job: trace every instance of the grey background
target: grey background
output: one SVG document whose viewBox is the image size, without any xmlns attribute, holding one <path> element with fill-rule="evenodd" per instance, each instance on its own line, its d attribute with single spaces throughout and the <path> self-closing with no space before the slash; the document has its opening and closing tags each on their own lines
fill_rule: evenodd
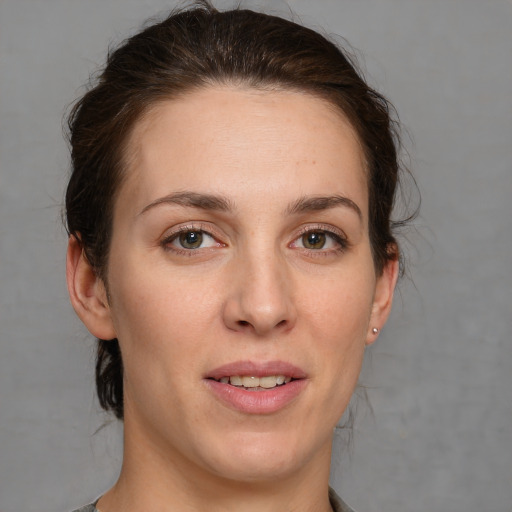
<svg viewBox="0 0 512 512">
<path fill-rule="evenodd" d="M 349 504 L 363 512 L 510 512 L 512 508 L 512 233 L 512 2 L 504 0 L 342 0 L 321 1 L 289 0 L 289 4 L 307 25 L 344 36 L 362 53 L 369 80 L 394 101 L 411 139 L 407 141 L 411 163 L 423 195 L 422 214 L 407 236 L 413 281 L 403 279 L 392 317 L 367 360 L 362 378 L 374 412 L 361 401 L 351 446 L 343 449 L 343 434 L 336 445 L 333 484 Z M 93 343 L 68 304 L 64 278 L 65 234 L 59 218 L 69 159 L 60 126 L 67 105 L 80 94 L 88 77 L 104 59 L 106 47 L 132 33 L 146 19 L 174 5 L 162 0 L 1 0 L 0 9 L 0 511 L 47 512 L 64 511 L 93 499 L 114 483 L 120 462 L 121 428 L 115 421 L 95 433 L 109 419 L 98 410 L 93 389 Z M 276 12 L 287 13 L 285 2 L 260 2 Z"/>
</svg>

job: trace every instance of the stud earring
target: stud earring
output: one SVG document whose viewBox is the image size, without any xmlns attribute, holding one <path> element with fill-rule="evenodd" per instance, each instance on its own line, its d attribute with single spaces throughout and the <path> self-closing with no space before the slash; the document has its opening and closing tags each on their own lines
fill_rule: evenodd
<svg viewBox="0 0 512 512">
<path fill-rule="evenodd" d="M 372 329 L 373 334 L 377 334 L 379 331 L 379 329 L 375 327 Z"/>
</svg>

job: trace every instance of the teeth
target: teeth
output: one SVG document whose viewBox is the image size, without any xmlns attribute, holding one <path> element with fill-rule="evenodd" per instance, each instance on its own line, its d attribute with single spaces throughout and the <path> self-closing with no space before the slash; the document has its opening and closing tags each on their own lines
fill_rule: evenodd
<svg viewBox="0 0 512 512">
<path fill-rule="evenodd" d="M 265 376 L 267 377 L 262 377 L 259 379 L 261 388 L 266 388 L 266 389 L 275 387 L 278 383 L 278 378 L 283 377 L 283 383 L 284 381 L 284 377 L 282 376 Z"/>
<path fill-rule="evenodd" d="M 273 376 L 258 377 L 252 376 L 238 376 L 222 377 L 219 381 L 226 384 L 229 383 L 232 385 L 251 389 L 261 387 L 259 388 L 270 389 L 285 384 L 291 381 L 291 378 L 283 375 L 275 375 Z"/>
<path fill-rule="evenodd" d="M 243 386 L 249 388 L 253 388 L 258 387 L 260 383 L 260 379 L 258 377 L 248 376 L 243 376 L 242 378 Z"/>
</svg>

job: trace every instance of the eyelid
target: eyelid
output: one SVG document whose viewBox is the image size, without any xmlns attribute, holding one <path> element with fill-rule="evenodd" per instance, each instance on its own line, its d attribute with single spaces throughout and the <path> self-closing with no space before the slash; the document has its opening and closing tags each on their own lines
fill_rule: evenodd
<svg viewBox="0 0 512 512">
<path fill-rule="evenodd" d="M 201 249 L 206 250 L 210 250 L 219 247 L 223 247 L 227 245 L 226 243 L 221 241 L 219 236 L 211 224 L 202 222 L 189 222 L 171 228 L 163 234 L 159 243 L 165 250 L 181 254 L 194 255 L 191 253 L 197 253 L 201 252 Z M 194 249 L 188 249 L 176 247 L 175 246 L 171 248 L 170 245 L 178 238 L 180 234 L 191 231 L 202 232 L 216 241 L 217 245 L 216 247 L 209 247 Z"/>
<path fill-rule="evenodd" d="M 207 222 L 200 221 L 196 222 L 193 221 L 175 226 L 167 230 L 161 238 L 159 244 L 167 251 L 182 255 L 186 254 L 189 256 L 197 255 L 203 252 L 216 249 L 220 247 L 225 247 L 229 245 L 221 240 L 225 237 L 217 233 L 215 226 Z M 310 249 L 299 247 L 294 247 L 317 256 L 332 254 L 336 252 L 345 252 L 351 245 L 345 232 L 339 228 L 329 224 L 319 223 L 302 225 L 294 234 L 292 239 L 288 246 L 294 248 L 293 245 L 299 238 L 308 233 L 317 232 L 321 232 L 331 237 L 338 247 L 325 249 Z M 199 231 L 214 239 L 218 245 L 195 249 L 187 249 L 169 245 L 181 234 L 190 231 Z"/>
<path fill-rule="evenodd" d="M 317 232 L 322 232 L 332 237 L 335 242 L 339 244 L 339 248 L 335 249 L 310 249 L 304 248 L 304 250 L 314 253 L 327 253 L 335 251 L 344 251 L 350 247 L 350 243 L 346 234 L 341 229 L 329 224 L 316 223 L 302 226 L 295 235 L 291 243 L 292 244 L 301 237 L 308 233 Z"/>
</svg>

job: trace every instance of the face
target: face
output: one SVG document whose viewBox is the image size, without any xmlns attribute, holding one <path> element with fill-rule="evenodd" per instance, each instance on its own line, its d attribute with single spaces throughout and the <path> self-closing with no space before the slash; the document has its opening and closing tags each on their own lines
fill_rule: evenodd
<svg viewBox="0 0 512 512">
<path fill-rule="evenodd" d="M 358 377 L 365 345 L 373 341 L 372 327 L 382 327 L 389 310 L 397 267 L 392 261 L 380 276 L 375 273 L 368 233 L 368 197 L 364 158 L 355 132 L 341 114 L 319 98 L 296 92 L 265 92 L 249 89 L 218 87 L 194 92 L 178 100 L 159 103 L 135 128 L 128 145 L 126 177 L 115 204 L 112 241 L 107 275 L 109 295 L 106 324 L 87 324 L 94 335 L 119 338 L 124 366 L 125 432 L 127 446 L 140 446 L 179 466 L 181 471 L 204 471 L 224 478 L 247 481 L 278 478 L 329 461 L 332 431 L 348 403 Z"/>
</svg>

